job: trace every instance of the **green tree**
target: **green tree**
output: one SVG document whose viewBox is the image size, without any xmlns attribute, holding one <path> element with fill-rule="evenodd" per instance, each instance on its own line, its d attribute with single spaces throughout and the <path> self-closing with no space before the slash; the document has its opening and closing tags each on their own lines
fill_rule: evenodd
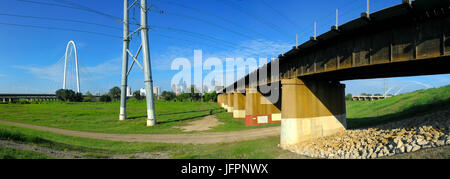
<svg viewBox="0 0 450 179">
<path fill-rule="evenodd" d="M 204 93 L 203 98 L 202 96 L 203 100 L 203 101 L 208 102 L 213 102 L 217 100 L 217 95 L 215 91 L 213 91 L 209 93 Z"/>
<path fill-rule="evenodd" d="M 83 97 L 82 93 L 75 93 L 73 100 L 75 102 L 82 102 L 83 101 Z"/>
<path fill-rule="evenodd" d="M 191 96 L 187 93 L 183 93 L 181 94 L 176 97 L 177 101 L 184 102 L 182 101 L 186 101 L 191 98 L 188 96 Z"/>
<path fill-rule="evenodd" d="M 88 91 L 86 94 L 86 99 L 85 97 L 83 101 L 88 102 L 92 102 L 93 100 L 93 95 Z"/>
<path fill-rule="evenodd" d="M 345 100 L 352 100 L 352 96 L 353 97 L 351 93 L 350 93 L 345 96 Z"/>
<path fill-rule="evenodd" d="M 77 101 L 78 99 L 77 95 L 73 90 L 67 89 L 60 89 L 55 92 L 57 93 L 55 93 L 58 100 L 69 102 L 67 101 Z"/>
<path fill-rule="evenodd" d="M 121 90 L 120 88 L 116 86 L 116 87 L 111 88 L 109 92 L 109 94 L 113 101 L 114 100 L 116 101 L 120 99 L 121 94 Z"/>
<path fill-rule="evenodd" d="M 109 94 L 105 94 L 101 96 L 100 99 L 101 102 L 111 102 L 111 96 Z"/>
<path fill-rule="evenodd" d="M 163 91 L 161 94 L 163 100 L 167 101 L 171 101 L 175 99 L 176 98 L 176 94 L 174 92 L 168 91 Z"/>
<path fill-rule="evenodd" d="M 141 95 L 140 91 L 138 90 L 134 92 L 133 95 L 135 98 L 135 99 L 140 101 L 141 100 L 145 98 L 145 96 Z"/>
</svg>

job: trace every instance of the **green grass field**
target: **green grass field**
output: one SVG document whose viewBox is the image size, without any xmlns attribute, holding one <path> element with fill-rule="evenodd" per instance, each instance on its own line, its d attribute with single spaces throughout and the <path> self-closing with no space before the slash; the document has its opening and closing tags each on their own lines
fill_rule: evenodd
<svg viewBox="0 0 450 179">
<path fill-rule="evenodd" d="M 146 127 L 146 105 L 145 101 L 130 101 L 127 104 L 128 121 L 118 121 L 119 102 L 105 103 L 96 102 L 76 103 L 69 103 L 55 102 L 36 104 L 0 104 L 0 120 L 4 120 L 59 128 L 83 131 L 110 133 L 139 133 L 143 134 L 160 133 L 181 133 L 183 130 L 173 127 L 185 125 L 189 121 L 201 119 L 206 116 L 212 111 L 224 125 L 217 126 L 208 131 L 215 132 L 235 130 L 241 130 L 250 128 L 265 127 L 268 126 L 259 126 L 245 127 L 243 119 L 232 119 L 232 114 L 224 112 L 216 103 L 186 102 L 155 102 L 156 117 L 158 121 L 158 125 L 151 127 Z"/>
<path fill-rule="evenodd" d="M 159 122 L 158 126 L 150 128 L 145 126 L 145 102 L 129 102 L 128 107 L 128 113 L 130 120 L 121 122 L 117 121 L 119 103 L 57 103 L 35 104 L 0 104 L 0 120 L 6 120 L 76 130 L 112 133 L 182 133 L 179 129 L 172 128 L 173 126 L 184 125 L 188 121 L 200 119 L 209 113 L 209 110 L 213 110 L 218 119 L 226 123 L 215 127 L 208 131 L 227 131 L 249 129 L 245 127 L 242 119 L 231 119 L 231 114 L 223 112 L 216 103 L 179 102 L 157 102 L 155 106 Z M 191 144 L 136 143 L 101 140 L 69 136 L 8 125 L 0 123 L 0 139 L 9 140 L 46 147 L 58 150 L 67 150 L 84 152 L 91 156 L 107 156 L 111 154 L 131 154 L 141 152 L 164 152 L 169 154 L 171 158 L 306 158 L 302 156 L 278 149 L 279 137 L 271 137 L 263 139 L 231 143 L 195 145 Z M 450 85 L 445 87 L 422 90 L 396 96 L 388 99 L 376 101 L 347 101 L 348 128 L 366 127 L 372 125 L 401 119 L 407 117 L 436 110 L 447 109 L 450 105 Z M 6 148 L 0 148 L 0 158 L 45 158 L 47 157 L 36 153 Z M 420 156 L 432 158 L 449 156 L 450 151 L 445 151 L 420 154 Z M 404 158 L 414 158 L 414 153 L 403 155 Z"/>
</svg>

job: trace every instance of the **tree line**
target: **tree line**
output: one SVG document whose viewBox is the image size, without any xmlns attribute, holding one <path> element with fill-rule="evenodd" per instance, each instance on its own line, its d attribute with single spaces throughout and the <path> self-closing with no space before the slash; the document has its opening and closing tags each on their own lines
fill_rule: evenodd
<svg viewBox="0 0 450 179">
<path fill-rule="evenodd" d="M 85 96 L 81 93 L 77 93 L 72 90 L 68 89 L 60 89 L 56 91 L 56 95 L 57 99 L 61 101 L 72 102 L 91 102 L 95 101 L 106 102 L 119 101 L 121 94 L 121 89 L 118 87 L 112 87 L 107 94 L 103 94 L 98 98 L 94 99 L 94 97 L 91 93 L 87 92 Z M 213 102 L 217 101 L 217 95 L 215 91 L 210 92 L 201 94 L 195 92 L 195 87 L 191 87 L 189 94 L 185 92 L 177 95 L 173 92 L 169 91 L 163 91 L 160 96 L 155 96 L 154 100 L 169 101 L 174 101 L 183 102 L 187 101 L 194 102 Z M 141 101 L 147 97 L 145 95 L 141 94 L 139 90 L 132 93 L 134 99 Z"/>
</svg>

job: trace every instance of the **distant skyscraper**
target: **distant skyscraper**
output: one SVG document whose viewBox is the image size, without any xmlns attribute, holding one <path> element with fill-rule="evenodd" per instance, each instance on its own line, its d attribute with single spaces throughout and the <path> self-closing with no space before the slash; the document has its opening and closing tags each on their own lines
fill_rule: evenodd
<svg viewBox="0 0 450 179">
<path fill-rule="evenodd" d="M 146 92 L 144 88 L 141 88 L 140 91 L 140 95 L 142 96 L 146 96 Z"/>
<path fill-rule="evenodd" d="M 127 90 L 126 95 L 128 97 L 132 96 L 131 90 L 130 86 L 127 86 Z"/>
<path fill-rule="evenodd" d="M 159 95 L 161 94 L 160 89 L 158 86 L 154 86 L 153 89 L 154 97 L 155 95 L 156 99 L 159 99 Z"/>
</svg>

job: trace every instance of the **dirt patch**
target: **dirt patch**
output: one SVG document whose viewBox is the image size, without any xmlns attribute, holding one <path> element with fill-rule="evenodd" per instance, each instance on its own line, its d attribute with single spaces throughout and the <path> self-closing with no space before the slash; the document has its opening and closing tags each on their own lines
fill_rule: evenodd
<svg viewBox="0 0 450 179">
<path fill-rule="evenodd" d="M 186 126 L 177 126 L 174 128 L 179 128 L 186 132 L 193 131 L 203 131 L 208 130 L 212 127 L 220 125 L 225 123 L 219 121 L 214 115 L 209 115 L 200 120 L 196 120 L 194 121 L 188 122 Z"/>
</svg>

